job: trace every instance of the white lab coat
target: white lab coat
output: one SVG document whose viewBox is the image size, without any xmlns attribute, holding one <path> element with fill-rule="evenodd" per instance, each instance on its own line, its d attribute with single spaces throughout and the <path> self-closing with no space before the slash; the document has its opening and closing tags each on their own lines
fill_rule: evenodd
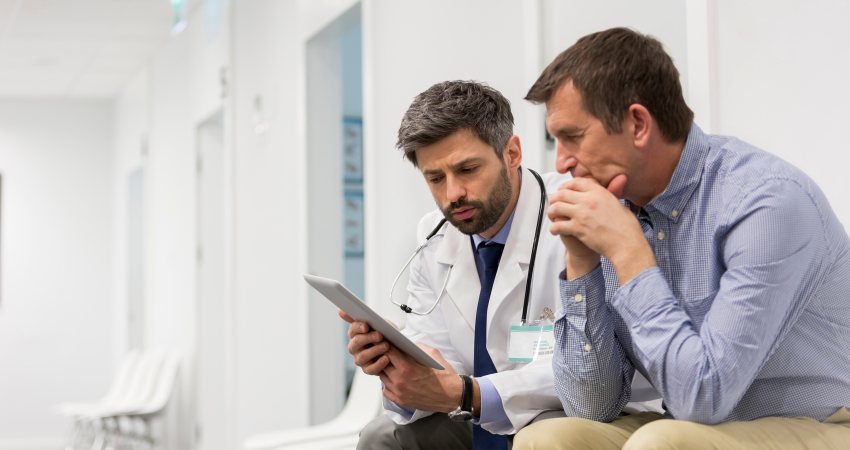
<svg viewBox="0 0 850 450">
<path fill-rule="evenodd" d="M 545 357 L 531 363 L 515 363 L 508 361 L 509 330 L 511 325 L 519 324 L 522 311 L 526 280 L 538 216 L 541 193 L 536 179 L 527 169 L 523 169 L 521 188 L 510 232 L 501 259 L 488 306 L 487 333 L 487 348 L 498 373 L 488 376 L 501 397 L 511 428 L 498 427 L 493 423 L 481 423 L 482 427 L 493 433 L 512 435 L 543 411 L 563 409 L 554 389 L 551 357 Z M 474 328 L 480 284 L 469 237 L 447 224 L 411 264 L 408 305 L 419 311 L 427 310 L 435 302 L 450 267 L 451 271 L 448 283 L 437 308 L 428 316 L 407 315 L 404 332 L 415 342 L 421 342 L 437 348 L 459 374 L 473 373 Z M 564 268 L 564 248 L 560 238 L 549 233 L 549 222 L 545 204 L 528 309 L 528 321 L 547 317 L 550 324 L 559 304 L 559 274 Z M 417 228 L 420 243 L 443 217 L 439 210 L 424 216 Z M 569 178 L 553 173 L 542 175 L 548 192 L 552 192 Z M 410 419 L 388 409 L 389 416 L 398 423 L 408 423 L 430 414 L 425 411 L 416 411 Z"/>
</svg>

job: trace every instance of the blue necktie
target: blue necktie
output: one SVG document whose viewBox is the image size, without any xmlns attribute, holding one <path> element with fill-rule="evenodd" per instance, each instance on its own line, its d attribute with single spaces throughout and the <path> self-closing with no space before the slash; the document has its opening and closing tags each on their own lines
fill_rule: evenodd
<svg viewBox="0 0 850 450">
<path fill-rule="evenodd" d="M 487 350 L 486 344 L 487 318 L 488 305 L 496 274 L 504 245 L 497 243 L 481 243 L 478 248 L 478 259 L 482 274 L 480 282 L 481 288 L 478 300 L 475 325 L 474 358 L 474 376 L 478 377 L 498 372 Z M 498 449 L 507 449 L 507 436 L 491 434 L 478 425 L 473 424 L 473 450 Z"/>
</svg>

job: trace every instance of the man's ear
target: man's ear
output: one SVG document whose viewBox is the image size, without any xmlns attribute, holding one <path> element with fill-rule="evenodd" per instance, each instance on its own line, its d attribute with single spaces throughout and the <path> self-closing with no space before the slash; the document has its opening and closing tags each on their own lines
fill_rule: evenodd
<svg viewBox="0 0 850 450">
<path fill-rule="evenodd" d="M 630 132 L 635 147 L 640 148 L 645 148 L 649 142 L 652 126 L 654 119 L 648 109 L 640 104 L 636 103 L 629 106 L 627 118 L 628 124 L 627 130 Z"/>
<path fill-rule="evenodd" d="M 512 135 L 509 139 L 502 153 L 503 161 L 508 168 L 515 169 L 519 167 L 522 161 L 522 152 L 520 138 L 516 135 Z"/>
</svg>

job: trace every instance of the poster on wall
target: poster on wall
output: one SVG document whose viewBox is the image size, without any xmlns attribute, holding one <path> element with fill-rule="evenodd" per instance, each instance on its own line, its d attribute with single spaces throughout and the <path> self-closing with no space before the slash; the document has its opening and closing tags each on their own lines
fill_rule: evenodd
<svg viewBox="0 0 850 450">
<path fill-rule="evenodd" d="M 364 250 L 363 195 L 362 191 L 347 189 L 344 194 L 343 232 L 344 246 L 344 255 L 348 258 L 364 256 Z"/>
<path fill-rule="evenodd" d="M 342 142 L 343 148 L 342 163 L 343 165 L 342 170 L 345 183 L 362 183 L 363 178 L 362 137 L 362 119 L 355 117 L 343 117 L 343 131 Z"/>
</svg>

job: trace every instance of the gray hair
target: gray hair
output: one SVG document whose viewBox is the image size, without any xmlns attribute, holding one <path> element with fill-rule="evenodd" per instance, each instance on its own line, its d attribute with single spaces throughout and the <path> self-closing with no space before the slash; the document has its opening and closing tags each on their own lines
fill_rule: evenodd
<svg viewBox="0 0 850 450">
<path fill-rule="evenodd" d="M 473 81 L 446 81 L 434 85 L 416 96 L 403 117 L 398 133 L 396 147 L 403 151 L 406 158 L 418 168 L 415 150 L 433 144 L 461 129 L 468 129 L 489 145 L 500 155 L 513 133 L 514 121 L 509 102 L 501 93 L 485 84 Z"/>
</svg>

